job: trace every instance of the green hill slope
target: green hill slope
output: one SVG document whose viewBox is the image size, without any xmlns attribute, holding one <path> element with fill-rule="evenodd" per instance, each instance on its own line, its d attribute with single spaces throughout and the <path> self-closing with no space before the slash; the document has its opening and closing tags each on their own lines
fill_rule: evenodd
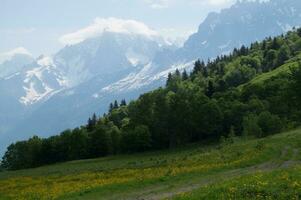
<svg viewBox="0 0 301 200">
<path fill-rule="evenodd" d="M 201 144 L 196 144 L 185 148 L 167 151 L 162 151 L 131 155 L 115 156 L 92 160 L 75 161 L 32 169 L 0 173 L 0 199 L 162 199 L 166 198 L 187 199 L 218 199 L 237 196 L 243 199 L 293 199 L 301 194 L 300 187 L 301 181 L 300 166 L 301 156 L 301 129 L 298 129 L 262 139 L 253 139 L 247 140 L 240 138 L 232 138 L 219 145 L 205 146 Z"/>
<path fill-rule="evenodd" d="M 239 49 L 234 49 L 232 53 L 226 56 L 221 56 L 207 62 L 196 61 L 194 68 L 190 74 L 176 70 L 174 74 L 169 74 L 165 87 L 142 95 L 136 100 L 127 104 L 124 99 L 120 104 L 116 101 L 110 105 L 108 113 L 101 117 L 94 116 L 89 119 L 87 124 L 72 130 L 67 130 L 53 137 L 45 138 L 33 137 L 25 141 L 21 141 L 9 146 L 1 162 L 1 167 L 8 170 L 26 169 L 66 161 L 96 158 L 124 153 L 134 153 L 174 148 L 197 142 L 215 142 L 234 134 L 238 136 L 246 135 L 260 138 L 278 133 L 282 131 L 297 127 L 301 124 L 301 98 L 300 94 L 301 86 L 301 29 L 295 30 L 274 38 L 268 38 L 261 42 L 256 42 L 247 47 L 243 46 Z"/>
<path fill-rule="evenodd" d="M 142 95 L 136 100 L 127 104 L 124 99 L 120 104 L 116 101 L 110 105 L 109 112 L 102 117 L 92 116 L 87 124 L 73 130 L 67 130 L 56 136 L 45 138 L 34 137 L 10 145 L 1 162 L 1 168 L 9 171 L 0 172 L 0 199 L 162 199 L 166 198 L 187 199 L 301 199 L 300 191 L 301 129 L 280 134 L 285 130 L 292 130 L 301 125 L 301 53 L 301 28 L 281 36 L 267 39 L 260 43 L 255 42 L 248 48 L 243 46 L 239 49 L 234 49 L 230 55 L 219 57 L 207 63 L 196 61 L 193 71 L 189 74 L 178 70 L 173 74 L 168 75 L 166 86 Z M 20 169 L 39 167 L 34 169 L 20 170 Z M 62 164 L 48 165 L 56 163 Z"/>
</svg>

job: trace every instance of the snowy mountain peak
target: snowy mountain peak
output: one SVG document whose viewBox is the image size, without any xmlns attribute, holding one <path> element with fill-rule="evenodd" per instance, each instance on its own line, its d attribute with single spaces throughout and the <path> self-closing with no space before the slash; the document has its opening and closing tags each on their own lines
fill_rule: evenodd
<svg viewBox="0 0 301 200">
<path fill-rule="evenodd" d="M 23 47 L 20 47 L 13 49 L 7 52 L 0 53 L 0 64 L 1 64 L 6 61 L 10 61 L 12 59 L 17 55 L 24 55 L 28 57 L 32 57 L 31 53 L 26 49 Z"/>
<path fill-rule="evenodd" d="M 25 68 L 26 65 L 31 63 L 35 61 L 34 60 L 33 57 L 25 52 L 21 49 L 20 50 L 12 51 L 11 52 L 6 54 L 2 54 L 3 58 L 5 57 L 6 60 L 2 63 L 0 65 L 0 78 L 8 78 L 14 74 L 21 71 L 21 70 Z"/>
<path fill-rule="evenodd" d="M 148 38 L 155 38 L 159 37 L 159 34 L 155 31 L 151 29 L 143 23 L 138 21 L 132 20 L 126 20 L 114 18 L 96 18 L 93 23 L 87 27 L 84 28 L 72 33 L 67 34 L 61 37 L 60 40 L 63 44 L 66 44 L 71 45 L 79 43 L 87 39 L 101 36 L 102 34 L 106 32 L 111 33 L 116 33 L 132 35 L 140 35 L 144 36 Z"/>
</svg>

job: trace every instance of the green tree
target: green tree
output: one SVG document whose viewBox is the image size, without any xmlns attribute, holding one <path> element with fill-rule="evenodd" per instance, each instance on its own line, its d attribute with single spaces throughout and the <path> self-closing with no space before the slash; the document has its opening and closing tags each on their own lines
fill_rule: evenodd
<svg viewBox="0 0 301 200">
<path fill-rule="evenodd" d="M 119 107 L 118 101 L 116 100 L 115 99 L 113 109 L 118 109 Z"/>
<path fill-rule="evenodd" d="M 265 111 L 260 114 L 258 118 L 258 124 L 262 131 L 264 137 L 265 136 L 273 134 L 278 133 L 282 130 L 282 122 L 280 118 L 278 116 L 274 115 L 267 111 Z"/>
<path fill-rule="evenodd" d="M 297 28 L 297 33 L 300 38 L 301 36 L 301 28 L 299 28 L 298 30 Z"/>
<path fill-rule="evenodd" d="M 151 140 L 151 135 L 149 130 L 147 126 L 143 125 L 138 125 L 132 130 L 125 130 L 122 135 L 122 144 L 124 151 L 131 152 L 142 152 L 147 150 L 150 149 L 152 141 Z"/>
<path fill-rule="evenodd" d="M 110 103 L 109 108 L 109 112 L 112 112 L 114 108 L 114 107 L 113 103 Z"/>
<path fill-rule="evenodd" d="M 110 135 L 106 130 L 106 128 L 104 124 L 103 123 L 99 123 L 96 128 L 90 135 L 90 139 L 89 143 L 90 149 L 90 155 L 93 157 L 98 157 L 105 156 L 111 153 L 112 151 L 112 139 Z"/>
<path fill-rule="evenodd" d="M 206 94 L 205 92 L 206 96 L 208 96 L 210 99 L 212 97 L 215 91 L 213 84 L 214 83 L 210 80 L 208 83 L 208 85 L 206 89 Z"/>
<path fill-rule="evenodd" d="M 287 61 L 290 57 L 290 50 L 288 46 L 287 45 L 283 45 L 280 49 L 277 57 L 277 65 L 280 66 L 284 64 L 286 60 Z"/>
<path fill-rule="evenodd" d="M 121 106 L 126 106 L 127 104 L 125 99 L 121 100 L 120 106 L 123 107 Z"/>
<path fill-rule="evenodd" d="M 298 67 L 291 67 L 290 70 L 290 76 L 289 93 L 289 101 L 293 101 L 295 103 L 296 107 L 301 108 L 301 72 L 301 63 L 298 63 Z"/>
<path fill-rule="evenodd" d="M 245 137 L 250 136 L 262 137 L 262 131 L 258 124 L 258 117 L 254 114 L 249 114 L 243 118 L 243 134 Z"/>
<path fill-rule="evenodd" d="M 182 74 L 182 80 L 184 80 L 184 81 L 188 79 L 189 78 L 187 73 L 185 69 L 184 70 Z"/>
<path fill-rule="evenodd" d="M 94 129 L 97 122 L 97 117 L 95 113 L 94 113 L 91 119 L 90 117 L 88 120 L 87 129 L 88 131 L 92 131 Z"/>
</svg>

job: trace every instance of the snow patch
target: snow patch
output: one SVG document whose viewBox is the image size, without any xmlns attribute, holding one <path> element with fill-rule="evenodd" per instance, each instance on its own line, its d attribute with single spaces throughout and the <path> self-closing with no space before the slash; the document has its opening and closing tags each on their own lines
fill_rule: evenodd
<svg viewBox="0 0 301 200">
<path fill-rule="evenodd" d="M 20 74 L 20 72 L 16 72 L 18 73 L 15 73 L 11 75 L 4 78 L 4 80 L 8 80 Z"/>
<path fill-rule="evenodd" d="M 131 62 L 131 65 L 135 67 L 139 65 L 140 64 L 146 64 L 149 60 L 149 58 L 148 57 L 138 53 L 134 52 L 132 48 L 128 49 L 126 53 L 126 57 L 129 62 L 130 64 Z"/>
<path fill-rule="evenodd" d="M 132 73 L 123 79 L 117 82 L 107 86 L 102 89 L 101 92 L 110 92 L 108 93 L 116 92 L 120 92 L 129 91 L 141 88 L 144 86 L 150 85 L 153 82 L 166 79 L 169 73 L 173 73 L 177 69 L 181 71 L 185 69 L 192 69 L 194 61 L 191 62 L 175 64 L 160 72 L 152 72 L 152 69 L 154 69 L 153 63 L 148 63 L 150 64 L 145 65 L 143 69 L 137 73 Z"/>
<path fill-rule="evenodd" d="M 96 93 L 92 95 L 92 97 L 97 99 L 98 97 L 99 99 L 99 94 Z"/>
<path fill-rule="evenodd" d="M 26 92 L 26 96 L 20 98 L 20 102 L 24 104 L 25 105 L 31 105 L 39 101 L 48 95 L 55 90 L 46 86 L 44 88 L 44 92 L 40 92 L 36 90 L 34 82 L 31 82 L 29 85 L 29 87 L 23 87 Z"/>
<path fill-rule="evenodd" d="M 43 67 L 50 66 L 55 66 L 52 58 L 47 56 L 45 57 L 43 57 L 36 62 L 41 66 L 45 66 Z"/>
</svg>

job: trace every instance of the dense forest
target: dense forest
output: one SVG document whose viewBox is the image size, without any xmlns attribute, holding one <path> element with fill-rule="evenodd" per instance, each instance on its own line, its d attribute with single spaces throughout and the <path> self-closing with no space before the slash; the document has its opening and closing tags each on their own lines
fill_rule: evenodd
<svg viewBox="0 0 301 200">
<path fill-rule="evenodd" d="M 176 70 L 176 72 L 168 75 L 166 86 L 142 95 L 138 99 L 127 104 L 125 100 L 113 102 L 109 107 L 108 113 L 101 117 L 94 115 L 89 119 L 87 125 L 71 130 L 66 130 L 58 135 L 47 138 L 40 138 L 35 136 L 26 141 L 17 142 L 9 146 L 2 160 L 1 165 L 4 169 L 12 170 L 35 167 L 48 164 L 72 160 L 94 158 L 114 154 L 139 152 L 170 148 L 197 142 L 217 142 L 233 136 L 250 137 L 263 137 L 301 125 L 301 29 L 294 30 L 275 38 L 267 38 L 261 42 L 256 42 L 247 47 L 243 46 L 228 55 L 220 56 L 213 60 L 195 62 L 194 69 L 190 72 Z"/>
</svg>

